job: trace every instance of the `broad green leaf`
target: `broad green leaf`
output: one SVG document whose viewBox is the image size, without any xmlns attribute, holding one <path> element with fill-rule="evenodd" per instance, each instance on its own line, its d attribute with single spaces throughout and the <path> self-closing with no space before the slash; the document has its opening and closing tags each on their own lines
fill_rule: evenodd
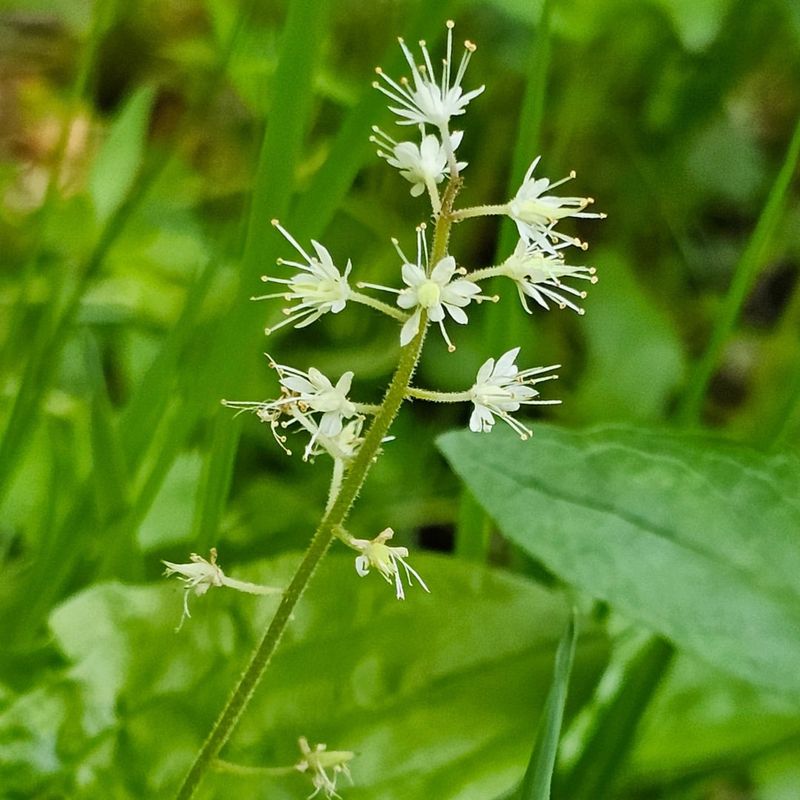
<svg viewBox="0 0 800 800">
<path fill-rule="evenodd" d="M 493 797 L 520 779 L 527 754 L 527 736 L 545 703 L 556 648 L 568 614 L 567 602 L 527 581 L 446 558 L 421 555 L 412 560 L 432 590 L 429 595 L 414 587 L 402 603 L 379 576 L 357 577 L 350 557 L 329 556 L 298 608 L 289 631 L 224 757 L 253 767 L 296 764 L 298 736 L 358 753 L 351 766 L 355 786 L 346 788 L 349 800 Z M 56 608 L 49 621 L 56 642 L 70 664 L 64 679 L 79 689 L 83 707 L 73 709 L 72 760 L 66 760 L 59 738 L 63 716 L 35 723 L 53 742 L 46 773 L 54 779 L 82 768 L 81 753 L 93 751 L 105 737 L 116 743 L 115 762 L 142 766 L 97 773 L 77 797 L 168 796 L 203 739 L 255 641 L 274 611 L 276 599 L 246 596 L 220 588 L 190 599 L 191 617 L 178 634 L 173 631 L 181 615 L 182 590 L 175 580 L 157 586 L 95 585 Z M 302 776 L 253 780 L 225 775 L 211 778 L 199 795 L 293 798 L 311 793 L 310 783 Z M 606 641 L 591 629 L 579 641 L 571 692 L 585 700 L 606 663 Z M 272 585 L 285 585 L 299 558 L 295 554 L 245 568 L 220 560 L 228 575 Z M 39 769 L 28 750 L 12 751 L 17 761 L 7 762 L 6 776 Z M 23 694 L 0 719 L 0 741 L 15 741 L 6 721 L 19 719 L 18 709 L 31 701 Z"/>
<path fill-rule="evenodd" d="M 800 510 L 797 497 L 800 474 L 798 459 L 789 455 L 767 455 L 709 437 L 612 426 L 574 432 L 541 425 L 532 441 L 523 442 L 504 430 L 495 430 L 489 438 L 464 431 L 441 436 L 439 445 L 459 475 L 500 526 L 505 535 L 566 580 L 720 668 L 749 681 L 800 697 L 800 583 Z"/>
<path fill-rule="evenodd" d="M 90 180 L 90 191 L 98 221 L 104 223 L 121 204 L 134 182 L 142 162 L 148 125 L 155 93 L 153 87 L 145 86 L 139 88 L 128 100 L 111 127 L 107 138 L 93 164 Z"/>
</svg>

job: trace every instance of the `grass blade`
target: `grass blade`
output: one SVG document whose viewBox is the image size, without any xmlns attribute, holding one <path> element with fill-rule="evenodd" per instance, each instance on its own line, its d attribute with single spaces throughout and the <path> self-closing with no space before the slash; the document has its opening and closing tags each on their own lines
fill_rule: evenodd
<svg viewBox="0 0 800 800">
<path fill-rule="evenodd" d="M 574 609 L 559 645 L 556 655 L 554 673 L 549 693 L 539 725 L 535 745 L 518 796 L 518 800 L 549 800 L 568 688 L 577 639 L 577 626 Z"/>
</svg>

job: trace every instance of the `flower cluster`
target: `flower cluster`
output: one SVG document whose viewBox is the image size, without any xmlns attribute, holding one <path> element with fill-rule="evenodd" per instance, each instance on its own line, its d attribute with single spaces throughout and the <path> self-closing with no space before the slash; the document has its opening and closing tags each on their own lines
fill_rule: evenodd
<svg viewBox="0 0 800 800">
<path fill-rule="evenodd" d="M 455 209 L 453 205 L 466 164 L 455 156 L 465 134 L 450 127 L 452 118 L 460 117 L 485 88 L 466 89 L 462 87 L 475 46 L 467 40 L 458 65 L 454 62 L 453 22 L 447 22 L 446 53 L 438 73 L 425 42 L 420 42 L 421 64 L 401 38 L 399 42 L 411 75 L 395 80 L 378 67 L 374 87 L 387 96 L 398 126 L 417 129 L 417 139 L 400 141 L 373 125 L 371 138 L 379 155 L 409 183 L 414 198 L 427 192 L 436 229 L 478 216 L 503 215 L 515 221 L 520 237 L 514 251 L 499 264 L 467 270 L 447 250 L 447 237 L 430 251 L 425 222 L 416 227 L 416 258 L 407 258 L 397 238 L 391 240 L 399 259 L 398 286 L 360 282 L 351 285 L 352 262 L 338 267 L 328 249 L 314 239 L 308 250 L 275 219 L 272 223 L 299 256 L 298 260 L 278 259 L 278 265 L 294 272 L 262 279 L 281 289 L 254 299 L 284 299 L 283 319 L 267 328 L 268 334 L 288 324 L 300 329 L 355 302 L 381 312 L 399 324 L 399 346 L 420 348 L 429 323 L 437 325 L 449 352 L 456 350 L 445 323 L 468 324 L 473 305 L 499 298 L 485 293 L 481 284 L 492 278 L 511 279 L 525 311 L 532 314 L 532 305 L 548 311 L 553 306 L 581 313 L 586 291 L 574 284 L 592 285 L 597 279 L 593 267 L 570 263 L 565 254 L 571 247 L 583 253 L 587 244 L 557 227 L 569 218 L 601 218 L 605 215 L 589 211 L 591 197 L 558 196 L 555 192 L 576 174 L 554 182 L 535 174 L 541 158 L 534 159 L 514 197 L 504 204 Z M 308 438 L 302 455 L 306 461 L 326 452 L 335 462 L 329 509 L 364 440 L 362 430 L 366 417 L 382 408 L 350 399 L 353 372 L 345 372 L 335 383 L 313 366 L 306 372 L 269 360 L 279 377 L 280 397 L 262 402 L 222 401 L 229 407 L 253 412 L 270 427 L 277 443 L 287 451 L 287 430 L 302 431 Z M 473 405 L 468 427 L 475 432 L 490 432 L 498 419 L 505 422 L 524 440 L 531 436 L 531 428 L 513 415 L 523 407 L 560 402 L 541 398 L 537 385 L 556 378 L 557 365 L 521 369 L 517 365 L 519 346 L 482 364 L 469 390 L 447 393 L 407 386 L 406 397 L 438 402 L 467 402 Z M 427 589 L 419 575 L 407 564 L 408 549 L 387 545 L 393 534 L 389 527 L 372 540 L 358 539 L 342 532 L 339 537 L 357 552 L 356 571 L 363 576 L 373 569 L 395 587 L 397 598 L 404 598 L 403 576 Z M 387 303 L 361 289 L 393 294 L 394 303 Z M 438 188 L 447 181 L 443 195 Z"/>
<path fill-rule="evenodd" d="M 277 371 L 282 394 L 278 399 L 269 401 L 222 401 L 223 405 L 243 411 L 253 411 L 262 422 L 269 424 L 275 439 L 288 455 L 292 453 L 286 446 L 287 437 L 279 431 L 295 427 L 308 433 L 310 437 L 304 451 L 303 460 L 311 460 L 321 452 L 327 452 L 332 458 L 349 461 L 357 450 L 364 418 L 359 410 L 371 410 L 369 406 L 352 402 L 348 396 L 354 374 L 350 371 L 343 374 L 335 385 L 318 369 L 311 367 L 307 373 L 289 366 L 279 364 L 268 356 L 270 367 Z"/>
</svg>

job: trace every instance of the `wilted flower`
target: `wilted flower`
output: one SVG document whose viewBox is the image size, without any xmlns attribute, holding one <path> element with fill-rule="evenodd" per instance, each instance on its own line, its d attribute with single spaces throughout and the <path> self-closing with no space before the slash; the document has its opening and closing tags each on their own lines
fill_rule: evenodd
<svg viewBox="0 0 800 800">
<path fill-rule="evenodd" d="M 325 744 L 320 743 L 311 748 L 306 737 L 301 737 L 298 741 L 302 756 L 299 762 L 295 765 L 295 769 L 302 773 L 308 773 L 314 787 L 313 793 L 309 796 L 309 800 L 322 792 L 327 799 L 339 797 L 335 790 L 339 774 L 343 774 L 351 780 L 348 764 L 356 755 L 350 751 L 328 751 Z"/>
<path fill-rule="evenodd" d="M 581 315 L 585 311 L 564 295 L 571 295 L 582 299 L 586 297 L 586 292 L 575 289 L 563 283 L 561 278 L 575 278 L 597 283 L 594 267 L 568 265 L 564 260 L 547 254 L 538 249 L 536 245 L 520 239 L 513 253 L 499 268 L 497 274 L 504 275 L 515 281 L 523 308 L 531 314 L 525 296 L 533 298 L 541 307 L 549 310 L 548 300 L 554 302 L 561 308 L 569 307 Z"/>
<path fill-rule="evenodd" d="M 543 250 L 555 255 L 554 242 L 561 241 L 571 244 L 580 245 L 580 241 L 554 230 L 555 223 L 566 217 L 587 218 L 605 218 L 604 214 L 583 211 L 588 206 L 594 202 L 592 198 L 572 197 L 560 197 L 546 193 L 554 189 L 575 177 L 575 172 L 553 184 L 546 178 L 533 179 L 533 173 L 541 158 L 537 157 L 531 164 L 515 197 L 507 206 L 507 211 L 516 223 L 521 237 Z"/>
<path fill-rule="evenodd" d="M 220 587 L 225 586 L 245 593 L 262 595 L 281 594 L 282 590 L 278 588 L 260 585 L 231 578 L 225 575 L 222 570 L 217 564 L 217 548 L 211 548 L 209 561 L 195 553 L 190 554 L 190 563 L 178 564 L 163 560 L 161 561 L 166 567 L 164 574 L 169 577 L 175 573 L 184 584 L 183 615 L 176 631 L 181 627 L 185 619 L 191 617 L 188 605 L 188 597 L 190 593 L 200 596 L 204 594 L 212 587 Z"/>
<path fill-rule="evenodd" d="M 376 568 L 388 583 L 394 582 L 397 599 L 404 599 L 405 596 L 398 563 L 405 569 L 406 579 L 411 587 L 413 575 L 426 592 L 430 591 L 420 576 L 405 560 L 409 555 L 407 547 L 390 547 L 385 543 L 394 536 L 394 532 L 391 528 L 387 528 L 371 540 L 348 538 L 349 545 L 362 553 L 355 558 L 355 569 L 361 577 L 366 576 L 371 568 Z"/>
<path fill-rule="evenodd" d="M 398 83 L 385 74 L 381 68 L 376 69 L 377 74 L 388 86 L 383 86 L 377 81 L 372 85 L 385 94 L 397 106 L 389 106 L 390 110 L 400 117 L 397 123 L 403 125 L 428 123 L 445 132 L 452 116 L 463 114 L 467 104 L 484 90 L 484 85 L 464 94 L 461 84 L 470 59 L 477 47 L 467 40 L 464 45 L 465 49 L 454 80 L 451 75 L 453 45 L 452 41 L 453 21 L 447 21 L 447 55 L 443 62 L 440 82 L 436 82 L 436 75 L 425 42 L 419 41 L 424 63 L 418 66 L 403 39 L 398 40 L 411 70 L 413 85 L 404 77 Z"/>
<path fill-rule="evenodd" d="M 310 256 L 276 219 L 271 222 L 295 248 L 306 263 L 278 259 L 278 264 L 297 268 L 300 272 L 289 279 L 266 276 L 261 277 L 264 282 L 286 285 L 286 290 L 252 298 L 256 300 L 278 298 L 298 302 L 293 306 L 287 307 L 283 311 L 287 319 L 265 330 L 268 335 L 284 325 L 296 323 L 295 328 L 302 328 L 312 323 L 328 312 L 338 313 L 345 308 L 346 303 L 350 296 L 350 289 L 347 280 L 353 265 L 348 261 L 343 275 L 334 263 L 328 250 L 315 240 L 311 242 L 317 256 Z"/>
<path fill-rule="evenodd" d="M 505 421 L 523 440 L 532 436 L 532 431 L 509 414 L 524 405 L 545 404 L 558 404 L 561 400 L 538 400 L 539 392 L 531 387 L 536 384 L 559 376 L 543 374 L 561 366 L 557 365 L 535 368 L 519 371 L 515 363 L 520 348 L 516 347 L 506 352 L 496 361 L 491 357 L 481 367 L 477 374 L 475 383 L 468 392 L 474 406 L 469 425 L 471 430 L 477 432 L 490 432 L 495 422 L 494 415 Z"/>
</svg>

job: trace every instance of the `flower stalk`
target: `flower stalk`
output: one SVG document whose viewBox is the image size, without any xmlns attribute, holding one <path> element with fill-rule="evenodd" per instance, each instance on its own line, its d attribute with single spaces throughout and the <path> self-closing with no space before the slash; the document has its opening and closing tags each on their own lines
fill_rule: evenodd
<svg viewBox="0 0 800 800">
<path fill-rule="evenodd" d="M 294 609 L 305 591 L 337 532 L 343 525 L 381 448 L 381 444 L 407 395 L 424 343 L 428 319 L 423 319 L 419 332 L 409 344 L 401 349 L 399 361 L 387 390 L 361 445 L 342 480 L 338 493 L 332 499 L 297 570 L 285 590 L 278 609 L 253 653 L 245 670 L 196 757 L 176 796 L 176 800 L 188 800 L 193 797 L 200 784 L 228 740 L 252 697 L 287 627 Z M 460 186 L 460 180 L 450 180 L 443 195 L 443 212 L 436 221 L 431 257 L 434 264 L 445 256 L 450 229 L 452 204 Z"/>
</svg>

